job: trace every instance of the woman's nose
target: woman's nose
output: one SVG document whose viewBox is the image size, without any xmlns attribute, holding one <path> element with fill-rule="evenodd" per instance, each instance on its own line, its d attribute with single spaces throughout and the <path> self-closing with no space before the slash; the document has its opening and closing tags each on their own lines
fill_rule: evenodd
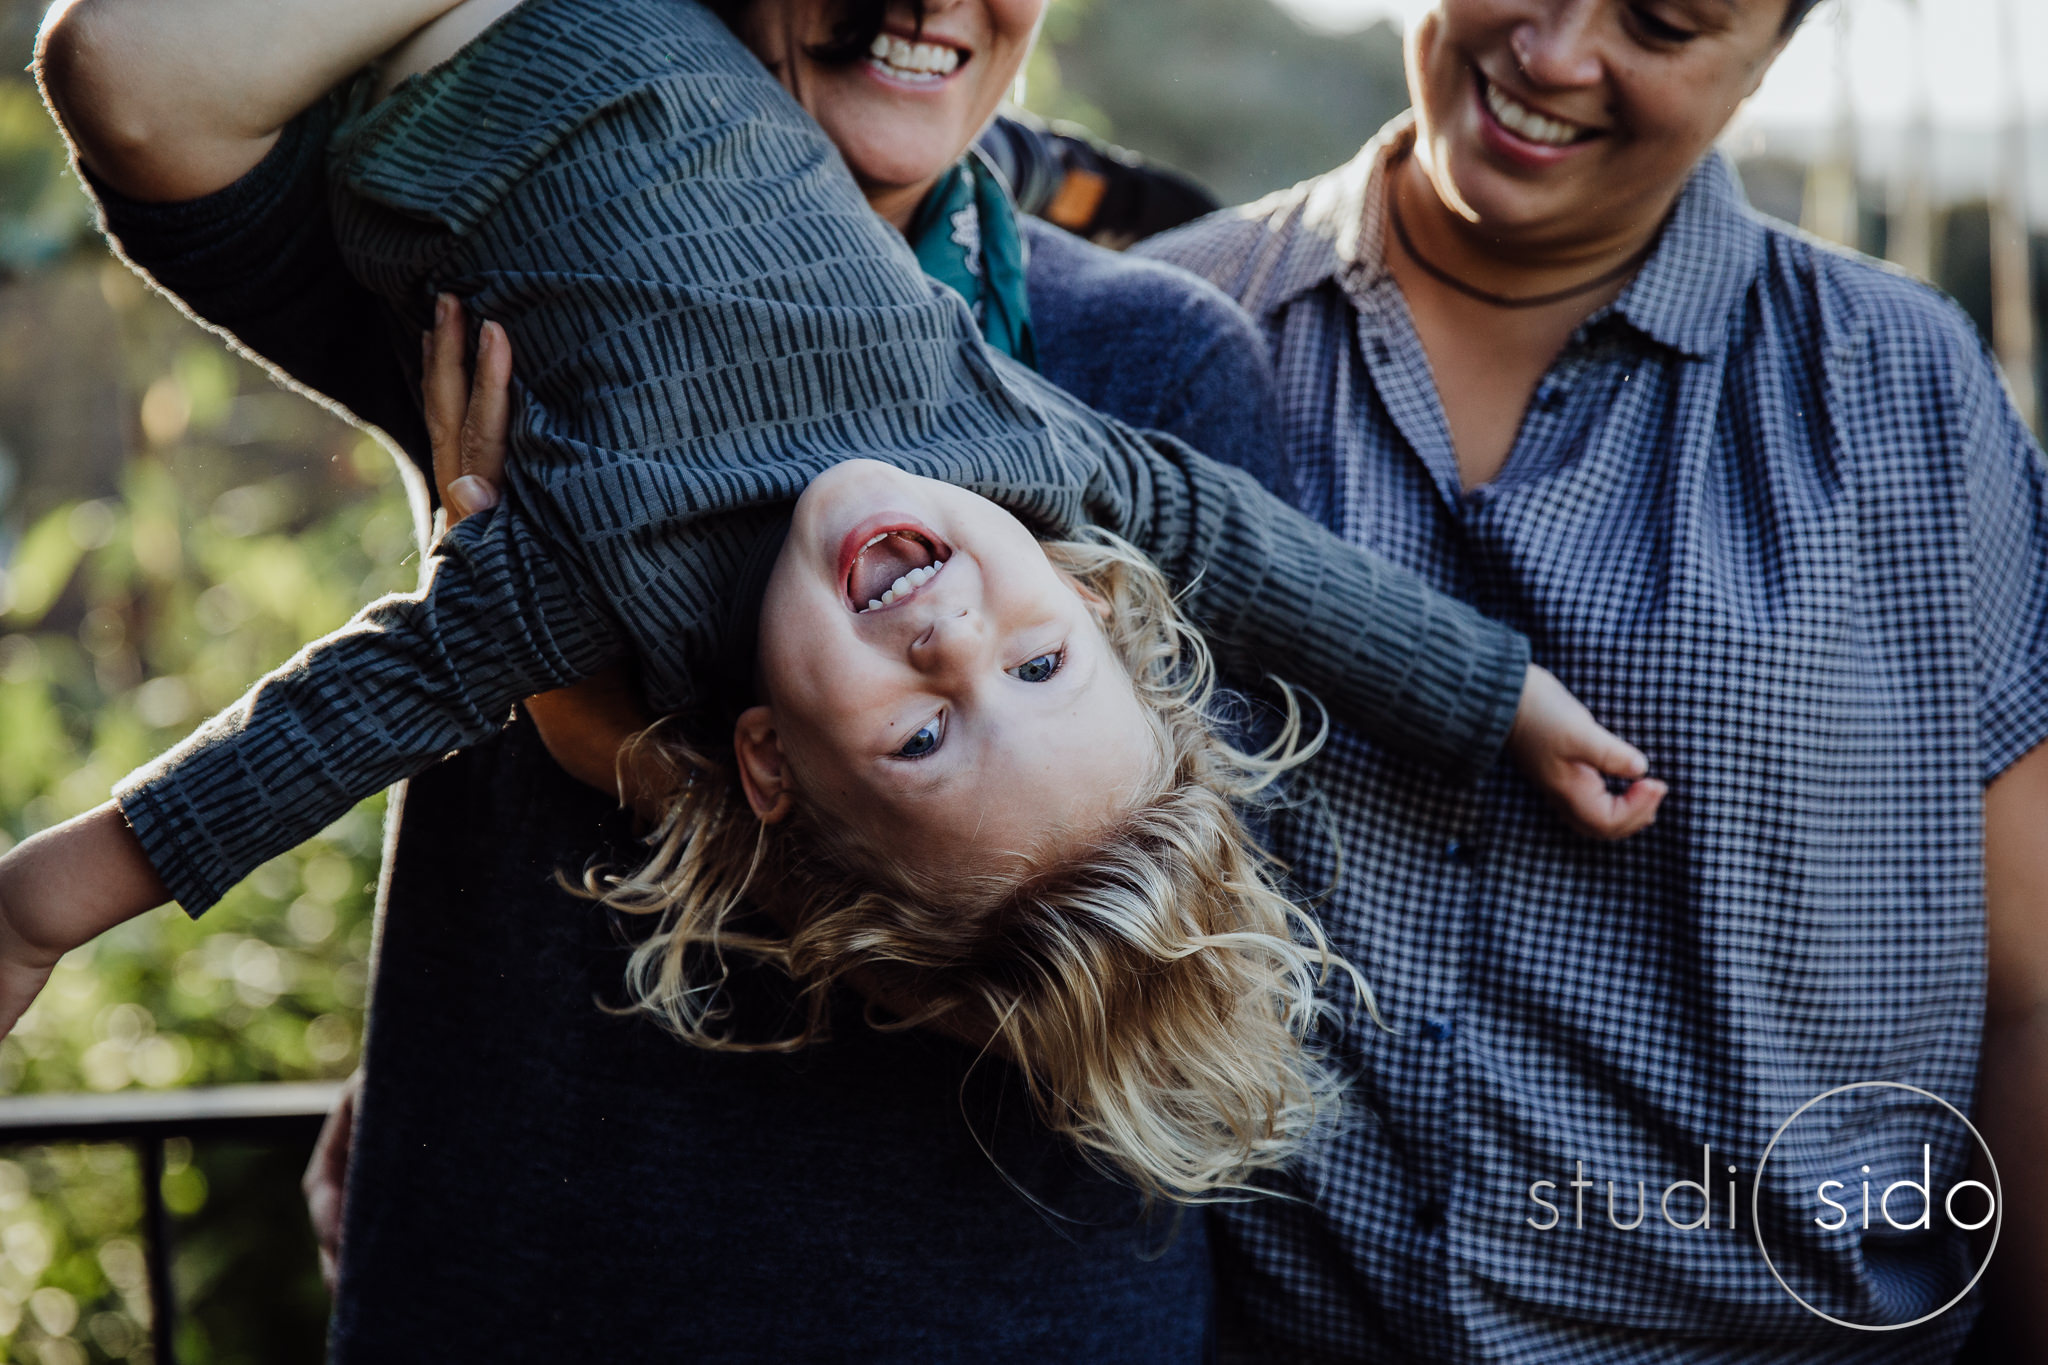
<svg viewBox="0 0 2048 1365">
<path fill-rule="evenodd" d="M 1537 16 L 1516 26 L 1510 36 L 1512 54 L 1519 70 L 1534 85 L 1553 89 L 1590 85 L 1601 79 L 1601 63 L 1597 47 L 1596 23 L 1603 0 L 1557 0 L 1539 7 Z"/>
</svg>

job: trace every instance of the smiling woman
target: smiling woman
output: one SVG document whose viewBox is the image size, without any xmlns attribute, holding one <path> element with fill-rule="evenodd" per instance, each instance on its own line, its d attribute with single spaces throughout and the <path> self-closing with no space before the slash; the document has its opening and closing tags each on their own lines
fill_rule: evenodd
<svg viewBox="0 0 2048 1365">
<path fill-rule="evenodd" d="M 1418 776 L 1338 733 L 1320 763 L 1342 839 L 1386 851 L 1331 868 L 1322 829 L 1276 819 L 1276 851 L 1336 885 L 1321 910 L 1333 943 L 1370 960 L 1384 998 L 1424 1000 L 1446 1049 L 1401 1051 L 1359 1029 L 1342 1041 L 1381 1123 L 1338 1134 L 1312 1210 L 1219 1209 L 1217 1256 L 1258 1359 L 1416 1358 L 1742 1360 L 1945 1359 L 1970 1326 L 1962 1311 L 1860 1343 L 1792 1303 L 1745 1239 L 1529 1238 L 1525 1165 L 1622 1169 L 1683 1147 L 1750 1172 L 1789 1105 L 1855 1076 L 1902 1076 L 1959 1101 L 1978 1094 L 1989 1142 L 2026 1150 L 2048 1097 L 2048 879 L 2030 871 L 2044 845 L 2008 820 L 2048 821 L 2048 469 L 1967 317 L 1928 287 L 1756 215 L 1714 141 L 1803 14 L 1784 0 L 1440 0 L 1408 35 L 1414 107 L 1338 170 L 1140 248 L 1199 270 L 1239 298 L 1273 338 L 1296 449 L 1330 525 L 1526 625 L 1572 677 L 1630 716 L 1685 803 L 1683 817 L 1618 859 L 1588 859 L 1550 837 L 1522 791 L 1466 791 Z M 1804 1215 L 1764 1202 L 1761 1232 L 1798 1247 L 1787 1281 L 1825 1287 L 1826 1313 L 1862 1323 L 1931 1317 L 1967 1284 L 1972 1256 L 1954 1230 L 1900 1244 L 1863 1231 L 1825 1242 L 1794 1235 Z M 2040 1343 L 2048 1247 L 2009 1227 L 1998 1251 Z M 1871 1109 L 1857 1128 L 1861 1160 L 1920 1163 L 1923 1139 L 1909 1115 Z M 1935 1178 L 1960 1179 L 1968 1153 L 1935 1147 Z M 1389 1236 L 1387 1212 L 1424 1200 Z"/>
</svg>

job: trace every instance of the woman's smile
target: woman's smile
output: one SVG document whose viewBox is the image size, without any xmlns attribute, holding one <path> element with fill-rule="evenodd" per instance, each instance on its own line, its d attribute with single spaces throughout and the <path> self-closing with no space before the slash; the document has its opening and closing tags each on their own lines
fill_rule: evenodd
<svg viewBox="0 0 2048 1365">
<path fill-rule="evenodd" d="M 963 70 L 973 58 L 971 48 L 938 39 L 928 33 L 921 35 L 885 29 L 872 42 L 866 68 L 876 79 L 892 87 L 921 92 L 939 87 Z"/>
<path fill-rule="evenodd" d="M 1565 163 L 1589 150 L 1589 144 L 1607 135 L 1603 129 L 1569 120 L 1539 109 L 1533 101 L 1512 94 L 1499 82 L 1493 81 L 1476 62 L 1471 68 L 1481 139 L 1488 150 L 1512 165 L 1542 171 Z"/>
<path fill-rule="evenodd" d="M 832 41 L 839 12 L 828 0 L 757 0 L 740 29 L 747 43 L 827 132 L 875 210 L 901 229 L 907 227 L 927 192 L 958 159 L 992 117 L 1030 51 L 1046 0 L 926 0 L 919 13 L 905 0 L 891 4 L 883 27 L 851 61 L 821 57 Z"/>
</svg>

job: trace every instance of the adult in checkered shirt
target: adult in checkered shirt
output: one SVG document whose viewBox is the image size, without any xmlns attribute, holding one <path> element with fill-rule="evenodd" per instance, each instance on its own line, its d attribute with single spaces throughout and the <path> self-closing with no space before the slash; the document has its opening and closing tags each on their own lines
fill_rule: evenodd
<svg viewBox="0 0 2048 1365">
<path fill-rule="evenodd" d="M 1970 1329 L 1980 1293 L 1943 1312 L 1981 1257 L 1959 1230 L 1828 1229 L 1813 1195 L 1829 1177 L 1854 1214 L 1864 1164 L 1889 1183 L 1928 1164 L 1936 1201 L 1971 1174 L 1968 1131 L 1930 1104 L 1900 1090 L 1863 1087 L 1811 1109 L 1772 1158 L 1757 1207 L 1778 1284 L 1751 1228 L 1750 1196 L 1771 1134 L 1804 1103 L 1839 1085 L 1903 1081 L 1970 1110 L 2002 1164 L 2005 1217 L 1990 1282 L 2004 1285 L 2015 1359 L 2048 1359 L 2048 1298 L 2048 1230 L 2048 1192 L 2031 1141 L 2048 1123 L 2048 637 L 2048 473 L 1970 323 L 1936 291 L 1754 216 L 1713 142 L 1810 6 L 1785 0 L 1445 0 L 1410 34 L 1408 75 L 1416 106 L 1342 169 L 1140 248 L 1203 274 L 1243 301 L 1273 347 L 1299 501 L 1331 526 L 1529 632 L 1539 659 L 1647 753 L 1672 790 L 1657 828 L 1618 847 L 1577 838 L 1508 770 L 1456 786 L 1345 734 L 1319 764 L 1338 839 L 1306 815 L 1274 832 L 1341 949 L 1368 965 L 1397 1033 L 1359 1023 L 1334 1041 L 1355 1074 L 1356 1117 L 1293 1182 L 1300 1199 L 1227 1206 L 1215 1220 L 1231 1351 L 1243 1360 L 1946 1361 Z M 1715 1187 L 1709 1225 L 1680 1231 L 1703 1207 L 1684 1179 Z"/>
</svg>

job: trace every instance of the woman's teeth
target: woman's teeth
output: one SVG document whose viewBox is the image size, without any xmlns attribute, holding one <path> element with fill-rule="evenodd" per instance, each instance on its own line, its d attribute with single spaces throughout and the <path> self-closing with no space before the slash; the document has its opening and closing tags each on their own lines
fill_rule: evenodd
<svg viewBox="0 0 2048 1365">
<path fill-rule="evenodd" d="M 1505 127 L 1528 141 L 1551 146 L 1567 146 L 1579 140 L 1584 130 L 1576 126 L 1543 116 L 1505 95 L 1496 84 L 1488 80 L 1485 84 L 1485 101 L 1493 116 Z"/>
<path fill-rule="evenodd" d="M 878 33 L 871 44 L 872 65 L 893 77 L 914 82 L 937 82 L 958 68 L 961 60 L 961 52 L 953 47 L 921 42 L 913 43 L 891 35 Z"/>
<path fill-rule="evenodd" d="M 937 575 L 946 562 L 942 560 L 920 568 L 914 569 L 901 576 L 877 599 L 871 599 L 861 614 L 891 605 Z"/>
</svg>

